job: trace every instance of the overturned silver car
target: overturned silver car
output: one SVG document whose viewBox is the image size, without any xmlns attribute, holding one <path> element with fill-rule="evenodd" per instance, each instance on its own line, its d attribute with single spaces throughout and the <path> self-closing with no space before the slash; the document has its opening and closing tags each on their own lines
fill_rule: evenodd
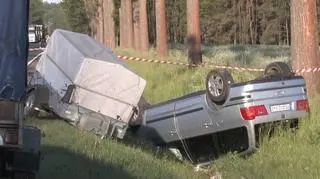
<svg viewBox="0 0 320 179">
<path fill-rule="evenodd" d="M 28 98 L 25 111 L 28 115 L 38 114 L 40 112 L 47 112 L 52 113 L 66 120 L 81 129 L 91 131 L 102 136 L 114 136 L 122 139 L 130 122 L 137 116 L 138 112 L 137 106 L 146 85 L 146 81 L 128 68 L 126 64 L 119 59 L 111 50 L 87 35 L 59 29 L 56 29 L 53 33 L 42 55 L 36 60 L 29 62 L 30 82 L 29 80 Z"/>
<path fill-rule="evenodd" d="M 186 159 L 199 166 L 204 166 L 211 163 L 219 156 L 231 151 L 243 154 L 247 154 L 255 151 L 259 145 L 264 130 L 269 131 L 273 131 L 275 126 L 288 126 L 290 128 L 298 128 L 300 120 L 309 115 L 309 105 L 306 87 L 306 82 L 303 77 L 294 74 L 288 65 L 282 62 L 274 62 L 267 66 L 263 75 L 255 79 L 249 81 L 236 83 L 228 71 L 213 70 L 208 73 L 206 80 L 206 90 L 196 92 L 150 106 L 144 111 L 143 119 L 141 125 L 136 128 L 135 132 L 136 136 L 147 139 L 155 145 L 170 149 L 181 160 Z"/>
</svg>

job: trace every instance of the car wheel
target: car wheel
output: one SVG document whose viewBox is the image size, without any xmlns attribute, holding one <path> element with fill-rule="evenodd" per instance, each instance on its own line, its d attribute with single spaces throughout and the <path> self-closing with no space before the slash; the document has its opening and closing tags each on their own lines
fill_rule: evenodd
<svg viewBox="0 0 320 179">
<path fill-rule="evenodd" d="M 207 96 L 208 94 L 210 100 L 217 104 L 223 104 L 227 98 L 228 97 L 231 86 L 234 82 L 234 81 L 231 75 L 227 70 L 221 71 L 220 71 L 213 70 L 209 72 L 206 79 L 206 88 Z"/>
<path fill-rule="evenodd" d="M 269 76 L 291 76 L 293 73 L 290 67 L 286 63 L 282 62 L 275 62 L 271 63 L 265 68 L 264 75 Z"/>
</svg>

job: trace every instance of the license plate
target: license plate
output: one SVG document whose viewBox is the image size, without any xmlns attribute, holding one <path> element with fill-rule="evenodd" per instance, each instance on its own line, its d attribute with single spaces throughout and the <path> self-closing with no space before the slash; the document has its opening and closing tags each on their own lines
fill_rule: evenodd
<svg viewBox="0 0 320 179">
<path fill-rule="evenodd" d="M 278 105 L 275 105 L 271 106 L 271 112 L 276 112 L 287 111 L 291 109 L 290 104 L 282 104 Z"/>
</svg>

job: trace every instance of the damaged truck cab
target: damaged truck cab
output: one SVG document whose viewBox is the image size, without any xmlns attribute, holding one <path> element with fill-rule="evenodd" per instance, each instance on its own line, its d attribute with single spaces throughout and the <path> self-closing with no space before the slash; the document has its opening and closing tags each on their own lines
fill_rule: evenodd
<svg viewBox="0 0 320 179">
<path fill-rule="evenodd" d="M 28 45 L 28 28 L 29 0 L 2 0 L 0 3 L 0 178 L 35 178 L 37 171 L 38 173 L 40 158 L 40 139 L 41 133 L 39 129 L 34 127 L 28 127 L 24 125 L 24 109 L 26 92 Z"/>
</svg>

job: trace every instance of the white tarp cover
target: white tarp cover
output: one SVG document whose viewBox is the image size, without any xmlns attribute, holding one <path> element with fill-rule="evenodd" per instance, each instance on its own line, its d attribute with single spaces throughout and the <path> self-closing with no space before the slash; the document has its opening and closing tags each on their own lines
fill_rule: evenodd
<svg viewBox="0 0 320 179">
<path fill-rule="evenodd" d="M 36 69 L 51 87 L 63 97 L 68 84 L 76 84 L 76 89 L 71 101 L 85 108 L 98 112 L 116 119 L 118 115 L 123 122 L 128 122 L 133 106 L 137 106 L 146 85 L 146 81 L 128 68 L 126 64 L 117 57 L 111 50 L 87 35 L 58 29 L 53 32 L 53 33 L 37 65 Z"/>
</svg>

